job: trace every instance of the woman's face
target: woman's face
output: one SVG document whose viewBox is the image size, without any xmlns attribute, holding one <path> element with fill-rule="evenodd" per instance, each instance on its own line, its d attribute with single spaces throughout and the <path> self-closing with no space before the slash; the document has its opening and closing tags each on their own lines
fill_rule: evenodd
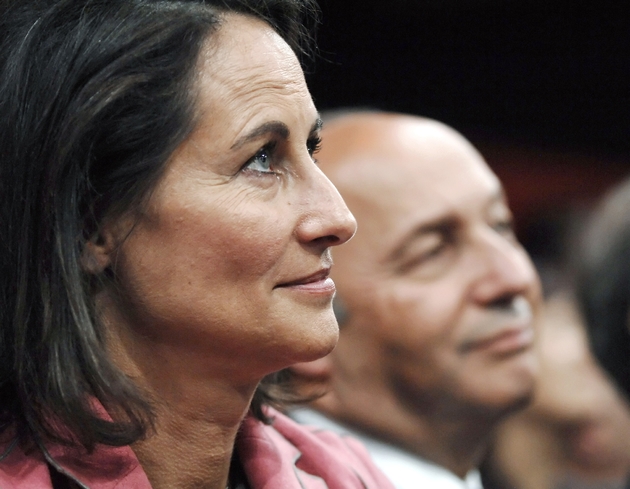
<svg viewBox="0 0 630 489">
<path fill-rule="evenodd" d="M 105 322 L 123 327 L 126 336 L 152 344 L 157 352 L 160 348 L 198 354 L 215 368 L 263 375 L 298 361 L 317 359 L 333 348 L 339 332 L 330 306 L 335 286 L 327 277 L 331 262 L 329 247 L 347 241 L 355 231 L 355 221 L 336 190 L 315 164 L 312 155 L 318 143 L 319 119 L 298 62 L 290 47 L 267 25 L 247 16 L 229 15 L 202 52 L 197 70 L 197 126 L 191 136 L 174 152 L 148 202 L 139 214 L 124 218 L 117 224 L 133 222 L 133 227 L 118 224 L 120 245 L 112 257 L 118 284 L 108 292 L 116 296 L 115 311 L 104 311 Z"/>
</svg>

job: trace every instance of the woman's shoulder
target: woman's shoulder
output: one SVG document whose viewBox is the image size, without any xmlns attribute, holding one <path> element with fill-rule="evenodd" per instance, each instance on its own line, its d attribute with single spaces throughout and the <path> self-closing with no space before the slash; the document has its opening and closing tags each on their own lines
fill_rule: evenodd
<svg viewBox="0 0 630 489">
<path fill-rule="evenodd" d="M 238 454 L 253 489 L 268 487 L 296 488 L 301 487 L 308 489 L 330 488 L 393 489 L 392 485 L 373 463 L 364 447 L 353 438 L 339 435 L 332 432 L 303 426 L 277 411 L 269 408 L 267 413 L 272 421 L 268 426 L 250 417 L 245 420 L 237 442 Z"/>
<path fill-rule="evenodd" d="M 0 443 L 0 489 L 53 489 L 59 487 L 88 487 L 92 489 L 110 489 L 126 487 L 136 489 L 150 489 L 149 481 L 130 447 L 108 447 L 100 445 L 89 453 L 84 450 L 51 443 L 25 450 L 15 441 Z"/>
<path fill-rule="evenodd" d="M 17 442 L 17 438 L 0 441 L 0 488 L 5 489 L 29 488 L 36 489 L 48 489 L 52 488 L 52 483 L 46 462 L 39 451 L 26 452 L 21 448 Z"/>
</svg>

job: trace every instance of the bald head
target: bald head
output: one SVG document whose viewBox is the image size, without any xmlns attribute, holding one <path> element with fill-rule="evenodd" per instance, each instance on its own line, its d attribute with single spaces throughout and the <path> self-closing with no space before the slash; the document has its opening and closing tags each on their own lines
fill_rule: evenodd
<svg viewBox="0 0 630 489">
<path fill-rule="evenodd" d="M 367 263 L 376 261 L 380 263 L 397 253 L 399 258 L 405 258 L 401 247 L 414 238 L 415 224 L 436 224 L 447 215 L 453 216 L 475 203 L 481 202 L 485 205 L 505 203 L 500 183 L 475 148 L 456 131 L 437 121 L 406 115 L 382 113 L 352 113 L 327 122 L 323 131 L 323 146 L 318 158 L 322 169 L 338 188 L 360 224 L 355 239 L 337 251 L 339 278 L 344 282 L 348 272 L 352 282 L 359 278 Z M 503 214 L 510 212 L 502 205 Z"/>
<path fill-rule="evenodd" d="M 361 184 L 375 182 L 391 174 L 389 170 L 400 161 L 411 159 L 415 160 L 415 164 L 430 172 L 435 165 L 451 164 L 455 171 L 460 159 L 475 160 L 477 165 L 485 166 L 483 159 L 471 144 L 452 128 L 434 120 L 401 114 L 360 112 L 337 117 L 327 122 L 322 133 L 326 141 L 318 157 L 323 170 L 340 186 L 347 186 L 349 191 Z M 397 180 L 394 175 L 387 180 Z"/>
</svg>

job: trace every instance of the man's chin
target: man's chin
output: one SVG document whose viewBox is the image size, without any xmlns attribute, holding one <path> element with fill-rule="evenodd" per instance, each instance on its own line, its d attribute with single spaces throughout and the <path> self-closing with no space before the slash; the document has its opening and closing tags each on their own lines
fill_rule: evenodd
<svg viewBox="0 0 630 489">
<path fill-rule="evenodd" d="M 533 400 L 538 372 L 538 359 L 532 350 L 528 350 L 496 364 L 491 368 L 483 371 L 470 371 L 467 380 L 462 378 L 462 384 L 468 384 L 462 396 L 462 403 L 468 403 L 471 409 L 476 411 L 482 416 L 484 412 L 488 417 L 499 418 L 518 411 L 524 408 Z"/>
<path fill-rule="evenodd" d="M 511 360 L 510 365 L 505 365 L 506 370 L 497 381 L 495 394 L 488 397 L 488 405 L 494 408 L 500 415 L 507 415 L 523 409 L 533 401 L 538 373 L 538 360 L 533 351 L 527 351 Z"/>
</svg>

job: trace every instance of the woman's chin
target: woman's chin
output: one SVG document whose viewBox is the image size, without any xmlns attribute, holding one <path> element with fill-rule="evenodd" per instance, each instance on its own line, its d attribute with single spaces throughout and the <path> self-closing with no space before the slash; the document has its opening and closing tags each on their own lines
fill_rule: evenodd
<svg viewBox="0 0 630 489">
<path fill-rule="evenodd" d="M 285 349 L 287 363 L 284 367 L 297 363 L 314 361 L 327 355 L 334 349 L 337 343 L 339 335 L 339 331 L 337 323 L 334 317 L 331 313 L 329 318 L 321 318 L 317 321 L 301 324 L 309 324 L 310 328 L 299 328 L 299 334 L 294 335 L 290 344 L 287 344 Z M 278 357 L 285 357 L 281 353 Z"/>
<path fill-rule="evenodd" d="M 321 358 L 331 353 L 337 344 L 338 338 L 338 329 L 337 332 L 328 336 L 322 343 L 317 345 L 317 348 L 314 348 L 302 359 L 299 361 L 313 361 Z"/>
<path fill-rule="evenodd" d="M 308 342 L 313 346 L 310 349 L 309 354 L 310 358 L 307 360 L 299 360 L 302 361 L 311 361 L 322 357 L 330 353 L 335 347 L 339 338 L 339 329 L 337 321 L 331 309 L 329 313 L 326 313 L 325 317 L 318 321 L 316 327 L 314 326 Z"/>
</svg>

